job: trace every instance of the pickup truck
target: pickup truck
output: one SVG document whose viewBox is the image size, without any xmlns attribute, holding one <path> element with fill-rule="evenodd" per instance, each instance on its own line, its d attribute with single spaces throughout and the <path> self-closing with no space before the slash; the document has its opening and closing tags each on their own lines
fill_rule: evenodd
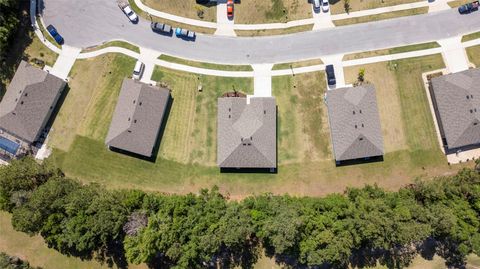
<svg viewBox="0 0 480 269">
<path fill-rule="evenodd" d="M 190 40 L 195 40 L 196 36 L 195 32 L 185 29 L 183 29 L 178 27 L 177 29 L 176 27 L 175 33 L 177 37 Z"/>
<path fill-rule="evenodd" d="M 458 10 L 460 14 L 468 14 L 474 11 L 476 11 L 478 10 L 480 5 L 479 1 L 475 1 L 471 3 L 468 3 L 459 7 Z"/>
<path fill-rule="evenodd" d="M 151 27 L 152 31 L 159 33 L 170 35 L 172 34 L 172 28 L 170 25 L 162 23 L 155 22 L 151 22 Z"/>
<path fill-rule="evenodd" d="M 48 25 L 47 28 L 46 28 L 49 33 L 55 40 L 59 45 L 62 45 L 64 42 L 64 40 L 62 36 L 61 36 L 53 25 Z"/>
<path fill-rule="evenodd" d="M 132 23 L 136 23 L 138 22 L 138 18 L 137 14 L 133 11 L 128 3 L 122 2 L 118 2 L 118 5 L 120 8 L 127 16 Z"/>
</svg>

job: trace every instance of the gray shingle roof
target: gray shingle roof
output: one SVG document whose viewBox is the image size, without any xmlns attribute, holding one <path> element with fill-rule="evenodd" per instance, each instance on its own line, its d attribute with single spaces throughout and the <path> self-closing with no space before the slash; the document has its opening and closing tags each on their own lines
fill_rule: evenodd
<svg viewBox="0 0 480 269">
<path fill-rule="evenodd" d="M 328 91 L 326 99 L 328 110 L 331 133 L 335 158 L 338 161 L 350 160 L 369 157 L 380 156 L 384 154 L 383 141 L 377 104 L 374 85 L 367 84 L 361 86 L 336 89 Z"/>
<path fill-rule="evenodd" d="M 242 97 L 223 97 L 218 99 L 218 122 L 217 137 L 218 141 L 217 154 L 217 162 L 220 168 L 276 168 L 277 159 L 276 152 L 276 105 L 275 98 L 271 97 L 254 97 L 250 98 L 250 104 L 246 103 L 247 99 Z"/>
<path fill-rule="evenodd" d="M 148 157 L 152 156 L 153 150 L 156 143 L 162 122 L 170 97 L 170 91 L 165 88 L 161 88 L 142 83 L 131 79 L 126 78 L 123 82 L 108 134 L 106 138 L 106 144 L 111 147 Z"/>
<path fill-rule="evenodd" d="M 59 78 L 31 65 L 22 60 L 14 76 L 0 105 L 0 128 L 24 140 L 30 144 L 36 141 L 45 127 L 62 91 L 66 84 L 65 81 Z"/>
<path fill-rule="evenodd" d="M 480 69 L 472 69 L 431 79 L 432 87 L 432 91 L 442 132 L 446 140 L 449 149 L 459 148 L 470 145 L 480 144 Z"/>
</svg>

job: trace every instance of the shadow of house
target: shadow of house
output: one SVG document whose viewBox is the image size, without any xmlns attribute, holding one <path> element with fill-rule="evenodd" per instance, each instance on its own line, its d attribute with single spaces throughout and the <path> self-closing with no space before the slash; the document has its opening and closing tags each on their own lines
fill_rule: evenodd
<svg viewBox="0 0 480 269">
<path fill-rule="evenodd" d="M 446 154 L 450 154 L 463 151 L 480 148 L 480 69 L 471 69 L 464 71 L 432 78 L 429 84 L 429 89 L 442 140 Z"/>
<path fill-rule="evenodd" d="M 249 173 L 275 173 L 277 166 L 277 110 L 275 98 L 271 97 L 250 97 L 248 102 L 246 97 L 222 97 L 218 98 L 217 123 L 217 162 L 221 172 L 232 173 L 232 172 Z"/>
<path fill-rule="evenodd" d="M 383 145 L 383 140 L 374 85 L 366 84 L 361 86 L 336 89 L 327 91 L 326 97 L 333 148 L 335 159 L 337 165 L 353 165 L 368 162 L 383 161 L 383 157 L 384 152 Z"/>
<path fill-rule="evenodd" d="M 108 133 L 106 139 L 106 145 L 113 151 L 152 162 L 155 162 L 158 152 L 166 121 L 171 108 L 171 98 L 169 89 L 149 85 L 132 79 L 125 78 L 123 82 L 119 97 Z"/>
</svg>

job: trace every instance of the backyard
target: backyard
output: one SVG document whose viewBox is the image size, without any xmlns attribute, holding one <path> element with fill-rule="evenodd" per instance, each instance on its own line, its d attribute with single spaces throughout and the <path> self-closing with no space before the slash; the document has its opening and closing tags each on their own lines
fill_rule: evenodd
<svg viewBox="0 0 480 269">
<path fill-rule="evenodd" d="M 77 62 L 72 72 L 71 88 L 56 120 L 50 142 L 54 149 L 53 158 L 66 174 L 86 182 L 99 182 L 110 188 L 139 188 L 144 190 L 177 193 L 193 192 L 216 185 L 225 193 L 229 193 L 232 198 L 239 199 L 251 194 L 268 192 L 283 194 L 319 196 L 334 192 L 343 192 L 346 187 L 375 183 L 388 189 L 396 189 L 409 183 L 418 177 L 422 178 L 455 173 L 461 166 L 448 166 L 438 146 L 421 78 L 421 72 L 443 68 L 442 58 L 438 55 L 414 59 L 366 65 L 366 79 L 376 85 L 386 152 L 383 162 L 340 167 L 336 167 L 332 158 L 327 113 L 323 100 L 325 89 L 325 77 L 321 72 L 274 77 L 272 82 L 273 94 L 277 99 L 278 111 L 278 170 L 277 174 L 221 173 L 216 165 L 216 99 L 223 93 L 235 89 L 249 94 L 253 93 L 253 80 L 248 78 L 222 78 L 183 73 L 158 67 L 154 73 L 153 79 L 165 83 L 172 91 L 173 101 L 155 163 L 108 151 L 104 142 L 122 79 L 129 75 L 135 60 L 119 55 L 107 55 L 99 58 Z M 346 68 L 347 82 L 354 82 L 360 67 Z M 203 89 L 202 93 L 196 89 L 200 85 Z"/>
</svg>

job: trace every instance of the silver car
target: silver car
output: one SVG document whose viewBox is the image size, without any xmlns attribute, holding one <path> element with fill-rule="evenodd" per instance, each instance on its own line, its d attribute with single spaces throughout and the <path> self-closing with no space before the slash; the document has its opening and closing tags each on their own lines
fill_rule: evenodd
<svg viewBox="0 0 480 269">
<path fill-rule="evenodd" d="M 316 13 L 320 12 L 321 6 L 321 0 L 312 0 L 313 2 L 313 8 Z"/>
</svg>

